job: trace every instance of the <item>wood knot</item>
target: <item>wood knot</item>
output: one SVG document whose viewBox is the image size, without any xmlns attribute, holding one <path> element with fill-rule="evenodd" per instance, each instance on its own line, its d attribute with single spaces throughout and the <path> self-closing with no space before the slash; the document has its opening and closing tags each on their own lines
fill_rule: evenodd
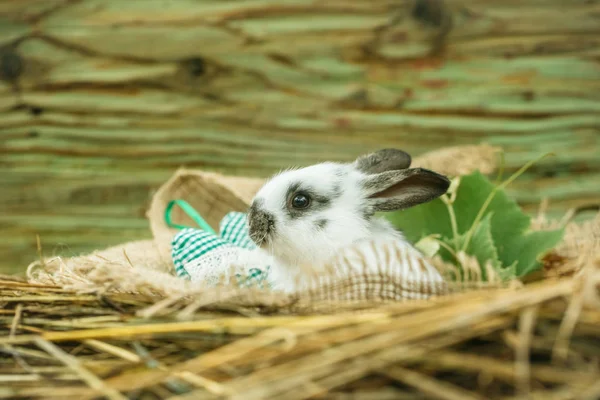
<svg viewBox="0 0 600 400">
<path fill-rule="evenodd" d="M 199 57 L 195 57 L 185 61 L 184 63 L 190 75 L 194 77 L 199 77 L 205 74 L 207 70 L 206 62 L 203 58 Z"/>
<path fill-rule="evenodd" d="M 453 27 L 453 18 L 451 10 L 447 6 L 443 0 L 415 0 L 414 5 L 411 12 L 412 18 L 422 25 L 432 28 L 436 32 L 431 40 L 431 56 L 440 56 L 444 51 L 446 44 L 448 35 Z"/>
<path fill-rule="evenodd" d="M 35 106 L 31 106 L 33 107 L 30 107 L 29 112 L 34 116 L 39 116 L 44 112 L 43 108 Z"/>
<path fill-rule="evenodd" d="M 447 8 L 442 0 L 415 0 L 411 14 L 414 19 L 427 25 L 438 28 L 444 27 L 449 17 Z"/>
<path fill-rule="evenodd" d="M 24 67 L 24 63 L 22 57 L 12 48 L 4 47 L 6 48 L 0 48 L 0 79 L 7 81 L 12 82 L 16 81 L 23 72 Z"/>
<path fill-rule="evenodd" d="M 527 90 L 522 92 L 522 96 L 525 101 L 530 102 L 534 100 L 535 98 L 535 93 L 531 90 Z"/>
</svg>

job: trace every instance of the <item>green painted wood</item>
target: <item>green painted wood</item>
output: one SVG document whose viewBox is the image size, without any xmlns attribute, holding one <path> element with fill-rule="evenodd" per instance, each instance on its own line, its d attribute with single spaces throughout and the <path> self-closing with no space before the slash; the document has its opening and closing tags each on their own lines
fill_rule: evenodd
<svg viewBox="0 0 600 400">
<path fill-rule="evenodd" d="M 0 3 L 0 251 L 0 272 L 18 271 L 35 258 L 35 234 L 40 234 L 46 253 L 67 255 L 150 236 L 143 214 L 153 191 L 180 166 L 262 177 L 289 165 L 305 165 L 324 160 L 350 160 L 360 153 L 385 146 L 403 147 L 415 155 L 446 145 L 488 143 L 505 147 L 508 173 L 544 152 L 556 152 L 519 179 L 510 191 L 526 210 L 534 213 L 542 197 L 549 197 L 552 215 L 560 215 L 568 208 L 600 203 L 600 6 L 597 2 L 552 0 L 458 0 L 445 3 L 411 0 L 320 1 L 304 0 L 247 0 L 243 1 L 143 0 L 22 0 Z M 441 8 L 427 8 L 427 4 L 442 4 Z"/>
</svg>

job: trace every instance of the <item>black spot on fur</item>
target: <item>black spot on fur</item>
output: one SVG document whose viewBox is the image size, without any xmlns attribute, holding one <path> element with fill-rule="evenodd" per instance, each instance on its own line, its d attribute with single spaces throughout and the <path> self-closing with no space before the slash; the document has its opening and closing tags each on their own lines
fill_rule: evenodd
<svg viewBox="0 0 600 400">
<path fill-rule="evenodd" d="M 338 199 L 338 198 L 342 196 L 342 186 L 341 182 L 336 182 L 332 190 L 332 194 L 331 196 L 332 200 Z"/>
<path fill-rule="evenodd" d="M 324 229 L 328 223 L 328 220 L 326 219 L 321 219 L 316 221 L 316 226 L 320 229 Z"/>
<path fill-rule="evenodd" d="M 375 212 L 373 208 L 371 207 L 366 207 L 366 208 L 359 210 L 359 214 L 362 215 L 363 219 L 368 220 L 370 220 L 375 214 Z"/>
<path fill-rule="evenodd" d="M 248 215 L 252 214 L 254 212 L 258 211 L 258 210 L 264 203 L 264 199 L 262 199 L 258 198 L 260 199 L 255 199 L 252 203 L 249 209 Z"/>
<path fill-rule="evenodd" d="M 314 213 L 328 208 L 332 200 L 331 195 L 325 195 L 317 193 L 313 188 L 308 187 L 304 187 L 299 183 L 293 183 L 288 188 L 284 208 L 290 218 L 293 219 Z M 297 194 L 302 194 L 308 197 L 310 201 L 310 205 L 304 209 L 294 209 L 291 205 L 291 201 Z"/>
<path fill-rule="evenodd" d="M 322 208 L 329 205 L 331 201 L 330 197 L 313 193 L 312 194 L 309 192 L 313 200 L 313 204 L 315 203 Z"/>
<path fill-rule="evenodd" d="M 287 192 L 288 195 L 294 192 L 297 192 L 301 185 L 300 183 L 296 182 L 289 184 L 289 186 Z"/>
<path fill-rule="evenodd" d="M 264 201 L 261 199 L 257 199 L 250 207 L 248 214 L 248 219 L 249 235 L 251 239 L 256 245 L 260 246 L 267 241 L 269 237 L 275 229 L 275 219 L 273 215 L 265 211 L 261 208 Z"/>
</svg>

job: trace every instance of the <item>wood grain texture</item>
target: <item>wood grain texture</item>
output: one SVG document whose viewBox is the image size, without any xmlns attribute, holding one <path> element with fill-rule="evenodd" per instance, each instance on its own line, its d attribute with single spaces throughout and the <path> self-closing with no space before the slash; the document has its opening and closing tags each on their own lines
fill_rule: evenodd
<svg viewBox="0 0 600 400">
<path fill-rule="evenodd" d="M 600 203 L 600 1 L 521 0 L 460 0 L 444 3 L 428 0 L 309 1 L 297 0 L 196 1 L 192 0 L 22 0 L 0 2 L 0 227 L 0 271 L 21 269 L 35 257 L 35 234 L 40 234 L 45 251 L 70 255 L 150 235 L 143 215 L 152 191 L 181 166 L 264 177 L 284 166 L 307 164 L 323 160 L 348 160 L 363 152 L 386 146 L 403 147 L 415 155 L 446 145 L 486 143 L 504 146 L 508 172 L 546 151 L 558 154 L 540 163 L 515 184 L 510 192 L 529 210 L 534 210 L 542 197 L 549 197 L 555 214 L 569 207 Z"/>
</svg>

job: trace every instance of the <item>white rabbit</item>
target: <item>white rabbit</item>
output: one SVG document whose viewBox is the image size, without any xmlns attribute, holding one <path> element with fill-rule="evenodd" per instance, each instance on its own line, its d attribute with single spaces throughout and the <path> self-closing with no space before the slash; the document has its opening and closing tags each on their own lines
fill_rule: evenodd
<svg viewBox="0 0 600 400">
<path fill-rule="evenodd" d="M 420 168 L 409 168 L 412 159 L 406 152 L 394 149 L 385 149 L 363 156 L 352 163 L 337 163 L 327 162 L 299 169 L 287 170 L 276 175 L 260 189 L 253 200 L 248 213 L 249 236 L 260 249 L 264 250 L 276 261 L 279 276 L 296 273 L 299 265 L 321 265 L 333 257 L 338 250 L 364 240 L 382 239 L 388 241 L 392 239 L 414 250 L 401 233 L 386 220 L 376 217 L 374 213 L 404 209 L 433 200 L 446 192 L 450 183 L 447 178 L 432 171 Z"/>
</svg>

